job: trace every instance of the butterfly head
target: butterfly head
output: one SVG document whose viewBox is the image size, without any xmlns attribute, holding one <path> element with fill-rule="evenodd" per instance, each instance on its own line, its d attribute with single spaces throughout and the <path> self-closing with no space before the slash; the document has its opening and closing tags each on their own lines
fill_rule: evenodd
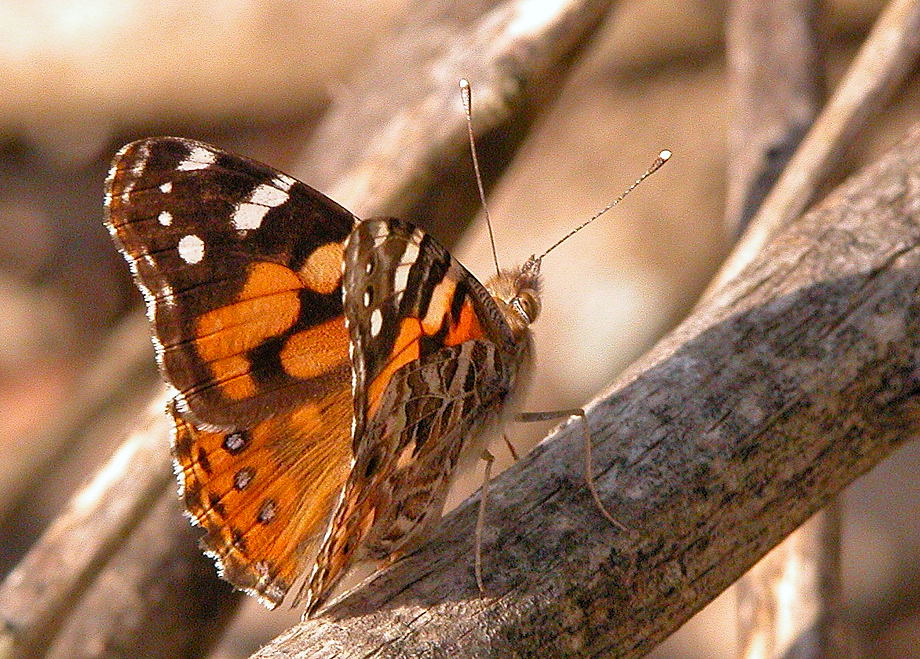
<svg viewBox="0 0 920 659">
<path fill-rule="evenodd" d="M 520 268 L 503 270 L 487 282 L 486 287 L 496 302 L 515 336 L 521 336 L 538 316 L 541 310 L 540 293 L 541 286 L 540 273 L 541 260 L 532 255 Z"/>
</svg>

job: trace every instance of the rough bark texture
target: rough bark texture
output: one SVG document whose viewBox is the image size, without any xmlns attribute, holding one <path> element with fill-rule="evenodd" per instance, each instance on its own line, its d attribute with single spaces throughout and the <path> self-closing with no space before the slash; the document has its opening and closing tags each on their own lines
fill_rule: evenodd
<svg viewBox="0 0 920 659">
<path fill-rule="evenodd" d="M 635 656 L 647 651 L 723 590 L 771 548 L 853 480 L 918 431 L 920 403 L 920 126 L 879 162 L 845 184 L 815 209 L 775 237 L 751 266 L 706 302 L 629 370 L 588 411 L 597 445 L 594 451 L 597 485 L 605 502 L 633 532 L 625 535 L 608 524 L 595 509 L 580 472 L 580 432 L 570 425 L 493 482 L 484 544 L 487 597 L 479 597 L 473 576 L 472 540 L 477 501 L 470 500 L 449 516 L 432 541 L 326 611 L 321 618 L 297 626 L 257 653 L 256 657 L 479 656 L 548 656 L 571 652 L 583 656 Z"/>
<path fill-rule="evenodd" d="M 765 4 L 756 0 L 736 0 L 730 5 L 726 30 L 726 53 L 733 112 L 730 125 L 726 213 L 726 227 L 735 234 L 743 231 L 795 151 L 818 112 L 823 95 L 823 65 L 816 28 L 818 3 L 813 0 L 787 0 Z M 840 590 L 840 507 L 832 503 L 805 522 L 736 583 L 738 655 L 750 659 L 787 656 L 794 646 L 800 658 L 843 655 L 838 639 Z"/>
</svg>

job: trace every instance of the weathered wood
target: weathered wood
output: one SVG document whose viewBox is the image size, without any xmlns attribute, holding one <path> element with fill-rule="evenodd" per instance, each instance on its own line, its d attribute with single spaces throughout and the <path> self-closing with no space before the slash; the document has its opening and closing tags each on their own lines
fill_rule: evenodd
<svg viewBox="0 0 920 659">
<path fill-rule="evenodd" d="M 490 489 L 490 508 L 484 546 L 486 599 L 479 596 L 474 580 L 472 546 L 477 504 L 475 496 L 447 518 L 431 542 L 329 608 L 322 617 L 293 628 L 257 653 L 255 657 L 460 656 L 636 656 L 648 650 L 708 602 L 839 491 L 907 439 L 917 435 L 920 406 L 920 129 L 919 125 L 898 146 L 772 240 L 757 260 L 697 310 L 617 380 L 611 391 L 588 408 L 595 437 L 596 482 L 605 503 L 634 533 L 625 535 L 608 524 L 594 508 L 580 472 L 579 428 L 568 426 L 498 478 Z"/>
<path fill-rule="evenodd" d="M 450 0 L 413 3 L 401 28 L 385 42 L 359 79 L 335 99 L 328 119 L 318 128 L 305 151 L 302 164 L 293 171 L 362 218 L 378 215 L 392 215 L 424 226 L 448 246 L 462 233 L 466 219 L 480 210 L 471 168 L 464 116 L 457 83 L 462 76 L 471 81 L 473 94 L 473 121 L 486 189 L 501 174 L 533 122 L 550 104 L 570 67 L 605 18 L 614 0 L 556 0 L 547 3 L 528 0 L 468 0 L 461 3 Z M 344 135 L 360 136 L 343 142 Z"/>
<path fill-rule="evenodd" d="M 816 30 L 818 3 L 813 0 L 787 0 L 765 3 L 754 0 L 736 0 L 730 4 L 726 32 L 726 54 L 732 110 L 730 125 L 726 211 L 726 227 L 736 235 L 746 227 L 804 136 L 818 112 L 823 94 L 823 63 Z M 747 659 L 786 658 L 792 647 L 798 648 L 798 658 L 844 655 L 839 643 L 840 551 L 840 506 L 832 503 L 813 516 L 762 559 L 736 583 L 738 655 Z"/>
</svg>

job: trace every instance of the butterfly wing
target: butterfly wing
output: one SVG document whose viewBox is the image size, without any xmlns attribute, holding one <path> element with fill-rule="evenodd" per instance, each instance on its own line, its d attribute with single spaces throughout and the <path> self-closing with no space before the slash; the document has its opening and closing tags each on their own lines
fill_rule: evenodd
<svg viewBox="0 0 920 659">
<path fill-rule="evenodd" d="M 207 531 L 201 540 L 202 547 L 216 562 L 219 574 L 236 587 L 260 599 L 269 608 L 275 608 L 308 566 L 347 476 L 351 453 L 349 444 L 350 392 L 341 390 L 294 410 L 271 417 L 250 428 L 228 432 L 212 432 L 196 428 L 170 405 L 175 424 L 173 448 L 182 499 L 191 520 Z"/>
<path fill-rule="evenodd" d="M 260 421 L 278 410 L 292 408 L 302 401 L 351 383 L 347 355 L 348 336 L 342 318 L 341 269 L 344 242 L 356 221 L 353 215 L 311 188 L 273 169 L 195 141 L 176 138 L 153 138 L 128 144 L 117 154 L 106 185 L 107 224 L 128 262 L 145 297 L 157 344 L 157 355 L 166 379 L 180 392 L 179 410 L 197 425 L 226 430 Z"/>
<path fill-rule="evenodd" d="M 514 382 L 516 371 L 527 352 L 514 338 L 487 290 L 430 236 L 404 222 L 388 219 L 363 221 L 350 236 L 345 253 L 345 313 L 354 348 L 354 445 L 355 461 L 308 583 L 308 613 L 316 610 L 355 555 L 389 559 L 404 549 L 438 518 L 462 447 L 499 411 Z"/>
<path fill-rule="evenodd" d="M 316 191 L 271 168 L 195 141 L 173 138 L 153 138 L 126 145 L 115 158 L 106 186 L 107 224 L 145 297 L 161 371 L 177 393 L 170 410 L 176 421 L 173 454 L 188 514 L 207 531 L 202 541 L 229 582 L 259 596 L 268 606 L 276 606 L 304 566 L 316 537 L 324 527 L 347 474 L 351 455 L 349 432 L 351 412 L 349 341 L 342 310 L 341 265 L 344 242 L 356 220 L 351 214 Z"/>
</svg>

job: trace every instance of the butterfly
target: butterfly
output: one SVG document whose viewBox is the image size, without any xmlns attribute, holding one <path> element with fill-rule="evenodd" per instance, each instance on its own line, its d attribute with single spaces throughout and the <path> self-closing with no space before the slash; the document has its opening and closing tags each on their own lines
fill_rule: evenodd
<svg viewBox="0 0 920 659">
<path fill-rule="evenodd" d="M 278 606 L 299 581 L 294 603 L 305 597 L 308 615 L 316 611 L 348 568 L 357 560 L 391 561 L 415 547 L 438 520 L 457 464 L 480 457 L 483 437 L 512 411 L 533 358 L 530 326 L 540 312 L 540 259 L 532 258 L 518 269 L 501 271 L 483 285 L 426 232 L 392 217 L 361 220 L 316 190 L 268 166 L 193 140 L 160 136 L 127 144 L 116 155 L 106 183 L 106 224 L 144 296 L 159 368 L 174 393 L 167 409 L 175 424 L 172 448 L 182 501 L 192 522 L 204 528 L 202 547 L 214 558 L 220 575 L 270 608 Z"/>
</svg>

